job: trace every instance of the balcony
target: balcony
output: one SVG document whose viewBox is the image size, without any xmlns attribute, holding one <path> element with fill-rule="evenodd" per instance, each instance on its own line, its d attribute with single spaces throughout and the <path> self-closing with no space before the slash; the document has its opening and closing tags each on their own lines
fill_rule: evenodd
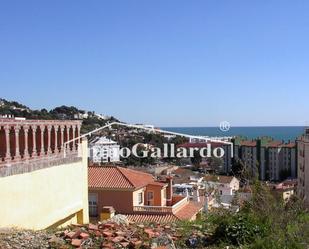
<svg viewBox="0 0 309 249">
<path fill-rule="evenodd" d="M 0 177 L 8 176 L 16 174 L 26 173 L 35 170 L 58 165 L 62 163 L 73 162 L 80 160 L 79 154 L 80 142 L 78 138 L 80 134 L 81 121 L 63 120 L 26 120 L 4 119 L 0 119 Z"/>
<path fill-rule="evenodd" d="M 133 209 L 134 212 L 148 214 L 174 214 L 180 209 L 185 206 L 188 202 L 188 198 L 187 197 L 179 196 L 173 196 L 173 200 L 172 201 L 173 205 L 171 206 L 134 206 Z"/>
</svg>

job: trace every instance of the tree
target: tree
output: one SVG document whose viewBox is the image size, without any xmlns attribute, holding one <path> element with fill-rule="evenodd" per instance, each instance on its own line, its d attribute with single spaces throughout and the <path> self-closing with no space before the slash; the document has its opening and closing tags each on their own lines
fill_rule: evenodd
<svg viewBox="0 0 309 249">
<path fill-rule="evenodd" d="M 234 176 L 238 177 L 242 176 L 245 166 L 243 162 L 240 160 L 235 160 L 231 168 L 231 172 Z"/>
<path fill-rule="evenodd" d="M 194 151 L 193 157 L 191 158 L 191 162 L 193 165 L 195 169 L 199 169 L 201 161 L 202 161 L 202 158 L 199 152 L 200 151 Z"/>
<path fill-rule="evenodd" d="M 208 159 L 208 163 L 211 168 L 214 172 L 222 172 L 223 170 L 223 160 L 222 158 L 218 158 L 213 156 L 214 157 L 212 157 Z"/>
</svg>

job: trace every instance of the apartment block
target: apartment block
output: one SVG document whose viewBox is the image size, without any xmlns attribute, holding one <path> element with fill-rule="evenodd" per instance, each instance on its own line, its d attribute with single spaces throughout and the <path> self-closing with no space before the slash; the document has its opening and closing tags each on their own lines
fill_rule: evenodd
<svg viewBox="0 0 309 249">
<path fill-rule="evenodd" d="M 297 178 L 296 150 L 297 152 L 296 144 L 293 142 L 284 143 L 283 141 L 275 141 L 270 138 L 266 137 L 261 139 L 251 140 L 234 140 L 234 161 L 241 160 L 248 168 L 254 175 L 258 174 L 260 180 L 267 180 L 276 181 L 283 180 L 287 178 Z"/>
<path fill-rule="evenodd" d="M 298 173 L 298 177 L 297 192 L 298 196 L 304 200 L 306 205 L 309 206 L 309 129 L 306 129 L 304 135 L 298 138 L 297 143 L 297 151 Z"/>
</svg>

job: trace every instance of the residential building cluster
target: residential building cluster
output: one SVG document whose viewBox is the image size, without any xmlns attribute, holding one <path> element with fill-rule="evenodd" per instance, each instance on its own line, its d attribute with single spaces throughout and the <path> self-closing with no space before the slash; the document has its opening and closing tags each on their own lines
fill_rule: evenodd
<svg viewBox="0 0 309 249">
<path fill-rule="evenodd" d="M 180 167 L 173 170 L 171 175 L 174 177 L 175 184 L 173 186 L 174 192 L 181 195 L 186 196 L 192 199 L 197 199 L 204 198 L 204 211 L 207 212 L 214 208 L 222 207 L 225 208 L 232 208 L 237 211 L 240 208 L 239 203 L 245 200 L 248 200 L 251 196 L 251 192 L 244 192 L 245 188 L 241 188 L 239 180 L 235 177 L 231 176 L 219 175 L 206 175 L 203 173 L 195 172 L 188 168 L 184 167 Z M 238 204 L 232 201 L 238 197 Z"/>
<path fill-rule="evenodd" d="M 117 166 L 90 166 L 88 171 L 89 191 L 89 208 L 91 217 L 99 217 L 103 207 L 112 207 L 118 213 L 127 215 L 128 219 L 132 221 L 162 221 L 191 220 L 196 218 L 197 214 L 202 210 L 204 206 L 202 200 L 191 200 L 186 196 L 178 195 L 173 193 L 173 177 L 167 176 L 162 180 L 156 180 L 152 174 Z"/>
<path fill-rule="evenodd" d="M 0 222 L 0 227 L 15 226 L 34 230 L 62 226 L 74 223 L 89 223 L 89 216 L 97 221 L 109 219 L 116 214 L 124 214 L 130 222 L 167 222 L 196 219 L 201 212 L 208 212 L 215 208 L 222 207 L 237 211 L 245 201 L 251 198 L 251 190 L 249 184 L 243 184 L 233 176 L 206 173 L 199 171 L 193 171 L 191 167 L 163 164 L 148 168 L 135 168 L 116 166 L 111 164 L 119 162 L 119 144 L 105 136 L 97 136 L 89 141 L 80 138 L 81 120 L 40 120 L 8 119 L 0 119 L 0 188 L 6 190 L 0 197 L 2 218 Z M 295 143 L 285 143 L 264 138 L 253 141 L 243 140 L 233 140 L 233 146 L 222 143 L 212 143 L 213 146 L 225 146 L 227 157 L 222 160 L 222 173 L 230 173 L 234 159 L 242 160 L 248 169 L 260 176 L 261 180 L 271 180 L 271 183 L 266 183 L 274 193 L 287 202 L 296 192 L 309 206 L 309 128 Z M 184 147 L 199 147 L 205 144 L 194 142 L 183 144 Z M 235 153 L 232 161 L 233 148 Z"/>
<path fill-rule="evenodd" d="M 258 176 L 260 180 L 266 181 L 278 181 L 283 180 L 287 178 L 297 178 L 297 165 L 296 160 L 297 150 L 295 142 L 290 142 L 286 143 L 282 141 L 275 141 L 270 138 L 266 137 L 260 139 L 252 140 L 248 140 L 241 138 L 237 138 L 233 139 L 234 149 L 234 163 L 236 163 L 239 159 L 245 166 L 253 175 Z"/>
</svg>

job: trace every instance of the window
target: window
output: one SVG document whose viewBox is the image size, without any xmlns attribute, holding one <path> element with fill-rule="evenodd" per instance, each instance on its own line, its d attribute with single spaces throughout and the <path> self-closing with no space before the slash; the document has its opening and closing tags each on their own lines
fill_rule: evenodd
<svg viewBox="0 0 309 249">
<path fill-rule="evenodd" d="M 139 192 L 141 193 L 138 193 L 138 204 L 143 204 L 143 192 Z"/>
<path fill-rule="evenodd" d="M 90 193 L 89 196 L 89 215 L 92 217 L 96 217 L 98 215 L 97 202 L 98 202 L 97 199 L 97 194 L 94 194 Z"/>
<path fill-rule="evenodd" d="M 148 191 L 150 192 L 147 192 L 147 199 L 149 200 L 153 200 L 154 196 L 154 193 L 152 191 Z"/>
<path fill-rule="evenodd" d="M 154 197 L 154 192 L 153 191 L 149 191 L 148 193 L 147 191 L 147 205 L 152 206 L 154 205 L 153 201 Z"/>
</svg>

